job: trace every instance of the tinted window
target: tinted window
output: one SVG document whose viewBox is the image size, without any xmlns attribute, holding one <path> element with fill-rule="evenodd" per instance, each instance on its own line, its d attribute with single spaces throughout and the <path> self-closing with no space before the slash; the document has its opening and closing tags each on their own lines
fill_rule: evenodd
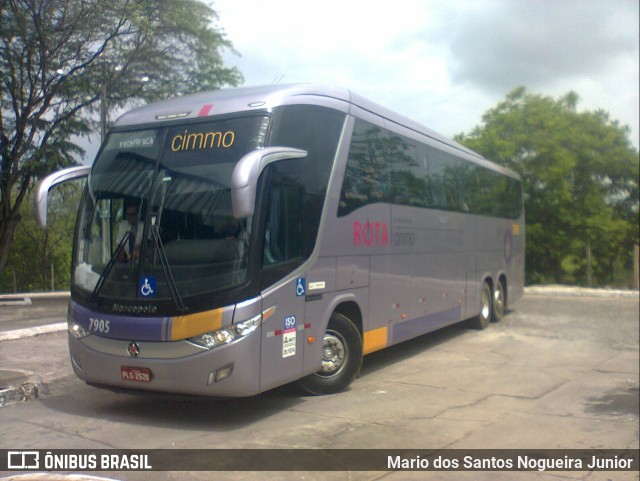
<svg viewBox="0 0 640 481">
<path fill-rule="evenodd" d="M 272 266 L 299 261 L 303 259 L 303 246 L 311 244 L 305 236 L 303 225 L 309 222 L 305 219 L 304 204 L 303 165 L 299 159 L 292 159 L 271 164 L 264 173 L 268 180 L 266 213 L 263 256 L 263 266 Z"/>
<path fill-rule="evenodd" d="M 297 196 L 299 205 L 295 206 L 299 214 L 301 235 L 297 236 L 301 245 L 301 253 L 304 258 L 308 257 L 314 248 L 318 232 L 319 224 L 332 166 L 345 119 L 345 114 L 331 109 L 316 106 L 294 105 L 276 108 L 273 115 L 272 129 L 269 144 L 273 146 L 284 146 L 302 149 L 309 153 L 306 158 L 275 163 L 273 171 L 279 184 L 277 193 L 270 194 L 270 208 L 278 209 L 274 202 L 287 202 L 288 209 L 294 209 L 293 198 Z"/>
<path fill-rule="evenodd" d="M 360 121 L 356 121 L 352 137 L 348 160 L 343 185 L 338 215 L 345 215 L 354 210 L 365 205 L 377 202 L 388 202 L 387 192 L 390 185 L 390 166 L 385 155 L 384 145 L 390 143 L 389 137 L 383 129 L 368 123 Z"/>
<path fill-rule="evenodd" d="M 343 216 L 365 205 L 380 202 L 470 213 L 500 217 L 518 217 L 522 209 L 521 186 L 519 181 L 437 149 L 357 119 L 354 128 L 337 216 Z"/>
</svg>

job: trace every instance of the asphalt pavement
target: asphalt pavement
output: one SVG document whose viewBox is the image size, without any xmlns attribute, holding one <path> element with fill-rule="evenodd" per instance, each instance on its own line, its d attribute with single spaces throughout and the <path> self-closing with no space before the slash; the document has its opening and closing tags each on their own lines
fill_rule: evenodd
<svg viewBox="0 0 640 481">
<path fill-rule="evenodd" d="M 66 315 L 68 302 L 70 297 L 68 292 L 55 292 L 51 293 L 35 293 L 8 295 L 0 295 L 0 346 L 2 342 L 29 338 L 45 334 L 61 333 L 66 330 Z M 43 366 L 28 366 L 28 364 L 18 364 L 12 360 L 3 359 L 0 369 L 0 408 L 9 405 L 37 398 L 49 392 L 49 388 L 43 379 Z M 53 380 L 48 376 L 47 381 Z"/>
</svg>

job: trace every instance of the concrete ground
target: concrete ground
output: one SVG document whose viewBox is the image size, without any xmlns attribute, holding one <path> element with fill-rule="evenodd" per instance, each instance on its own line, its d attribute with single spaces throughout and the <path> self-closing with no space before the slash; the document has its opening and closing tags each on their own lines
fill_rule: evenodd
<svg viewBox="0 0 640 481">
<path fill-rule="evenodd" d="M 360 378 L 344 393 L 321 397 L 306 396 L 288 386 L 248 399 L 219 401 L 162 396 L 149 398 L 115 394 L 88 387 L 75 378 L 69 366 L 65 331 L 0 341 L 0 358 L 4 371 L 21 370 L 40 382 L 31 400 L 0 409 L 0 449 L 133 448 L 297 448 L 462 449 L 495 448 L 558 449 L 639 448 L 639 338 L 637 293 L 529 288 L 524 298 L 515 304 L 503 322 L 480 332 L 456 326 L 366 356 Z M 590 479 L 638 479 L 638 472 L 456 472 L 355 472 L 257 473 L 223 472 L 155 473 L 117 472 L 117 480 L 165 479 L 294 479 L 317 480 L 492 479 Z M 113 478 L 110 473 L 94 473 Z"/>
</svg>

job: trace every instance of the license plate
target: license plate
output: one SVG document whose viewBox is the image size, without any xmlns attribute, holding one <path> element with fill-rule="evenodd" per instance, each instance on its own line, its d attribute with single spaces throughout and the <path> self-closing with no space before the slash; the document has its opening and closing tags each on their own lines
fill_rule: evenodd
<svg viewBox="0 0 640 481">
<path fill-rule="evenodd" d="M 139 367 L 121 366 L 121 376 L 122 380 L 136 382 L 141 382 L 146 383 L 150 382 L 152 377 L 152 373 L 149 368 Z"/>
</svg>

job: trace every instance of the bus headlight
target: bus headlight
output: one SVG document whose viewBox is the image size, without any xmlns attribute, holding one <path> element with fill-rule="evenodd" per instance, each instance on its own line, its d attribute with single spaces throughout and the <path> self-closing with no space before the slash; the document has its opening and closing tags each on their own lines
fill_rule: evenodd
<svg viewBox="0 0 640 481">
<path fill-rule="evenodd" d="M 188 341 L 208 349 L 212 349 L 221 345 L 229 344 L 247 336 L 257 330 L 261 325 L 263 320 L 265 320 L 275 312 L 275 306 L 266 310 L 261 314 L 245 321 L 237 323 L 231 326 L 215 331 L 205 333 L 188 339 Z"/>
<path fill-rule="evenodd" d="M 86 329 L 82 326 L 71 319 L 68 319 L 68 331 L 74 338 L 78 339 L 83 338 L 88 336 L 92 333 Z"/>
</svg>

